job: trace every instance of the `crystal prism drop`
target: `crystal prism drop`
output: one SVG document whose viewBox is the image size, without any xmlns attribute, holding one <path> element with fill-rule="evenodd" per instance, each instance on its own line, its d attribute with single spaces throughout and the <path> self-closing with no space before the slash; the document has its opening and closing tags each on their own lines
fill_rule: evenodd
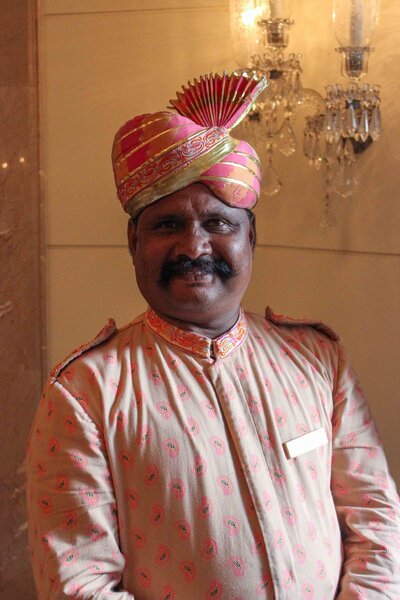
<svg viewBox="0 0 400 600">
<path fill-rule="evenodd" d="M 353 166 L 347 163 L 347 161 L 341 161 L 336 174 L 333 180 L 333 188 L 335 192 L 344 198 L 351 196 L 354 192 L 358 184 L 358 183 L 354 176 L 353 171 Z"/>
<path fill-rule="evenodd" d="M 313 166 L 318 170 L 320 169 L 322 162 L 322 157 L 321 153 L 319 140 L 317 136 L 314 148 L 313 161 Z"/>
<path fill-rule="evenodd" d="M 290 123 L 289 119 L 285 119 L 278 133 L 278 148 L 281 153 L 287 157 L 294 153 L 296 150 L 296 145 L 297 143 L 295 135 Z"/>
<path fill-rule="evenodd" d="M 304 142 L 303 149 L 304 153 L 307 158 L 312 159 L 312 158 L 314 154 L 314 147 L 316 140 L 315 134 L 311 132 L 309 132 L 305 134 L 304 138 Z"/>
<path fill-rule="evenodd" d="M 333 95 L 333 86 L 331 85 L 326 85 L 325 88 L 328 99 L 332 99 Z"/>
<path fill-rule="evenodd" d="M 334 141 L 338 142 L 341 136 L 341 114 L 338 110 L 334 113 L 332 121 L 332 135 L 333 141 Z"/>
<path fill-rule="evenodd" d="M 347 116 L 346 109 L 342 109 L 339 114 L 338 119 L 338 126 L 340 129 L 340 133 L 341 137 L 345 137 L 347 135 L 347 131 L 346 127 L 347 123 L 346 116 Z"/>
<path fill-rule="evenodd" d="M 275 87 L 274 93 L 274 97 L 277 102 L 280 102 L 285 94 L 285 82 L 284 77 L 280 77 L 280 78 L 274 81 L 274 89 Z"/>
<path fill-rule="evenodd" d="M 297 72 L 295 79 L 293 88 L 294 94 L 295 99 L 298 104 L 302 104 L 304 100 L 304 94 L 303 87 L 301 82 L 300 73 Z"/>
<path fill-rule="evenodd" d="M 378 139 L 380 135 L 381 131 L 381 117 L 380 110 L 378 106 L 375 106 L 372 111 L 370 126 L 370 134 L 372 138 L 374 141 Z"/>
<path fill-rule="evenodd" d="M 334 137 L 333 132 L 333 115 L 332 111 L 329 107 L 325 113 L 324 117 L 323 126 L 325 133 L 326 140 L 329 142 L 332 142 Z"/>
<path fill-rule="evenodd" d="M 287 76 L 282 78 L 282 85 L 281 89 L 282 97 L 284 100 L 289 98 L 292 99 L 293 93 L 292 83 L 290 79 L 291 78 Z"/>
<path fill-rule="evenodd" d="M 350 165 L 354 164 L 356 159 L 355 157 L 354 148 L 350 138 L 347 138 L 344 146 L 343 151 L 344 158 L 346 163 Z"/>
<path fill-rule="evenodd" d="M 341 132 L 347 137 L 353 137 L 356 130 L 357 126 L 356 118 L 354 108 L 352 103 L 345 109 L 344 122 L 344 130 Z"/>
<path fill-rule="evenodd" d="M 368 113 L 366 109 L 364 108 L 361 113 L 359 124 L 357 130 L 359 137 L 362 142 L 366 141 L 369 135 L 369 130 Z"/>
<path fill-rule="evenodd" d="M 336 84 L 333 86 L 334 90 L 334 96 L 338 99 L 340 99 L 342 97 L 343 93 L 343 88 L 341 84 Z"/>
<path fill-rule="evenodd" d="M 262 190 L 264 191 L 267 196 L 272 196 L 279 192 L 282 185 L 281 181 L 280 181 L 277 173 L 272 165 L 271 158 L 267 165 L 263 170 Z"/>
<path fill-rule="evenodd" d="M 326 142 L 325 147 L 324 157 L 326 161 L 330 164 L 332 164 L 336 163 L 337 159 L 337 143 L 331 142 Z"/>
</svg>

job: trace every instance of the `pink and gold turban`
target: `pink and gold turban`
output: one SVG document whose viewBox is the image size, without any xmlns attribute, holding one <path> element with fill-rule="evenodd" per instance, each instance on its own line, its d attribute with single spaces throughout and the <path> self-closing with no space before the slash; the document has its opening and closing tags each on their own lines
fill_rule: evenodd
<svg viewBox="0 0 400 600">
<path fill-rule="evenodd" d="M 137 116 L 123 125 L 115 136 L 112 153 L 112 159 L 118 196 L 125 211 L 133 217 L 149 204 L 194 182 L 202 182 L 223 202 L 233 207 L 252 208 L 257 202 L 260 192 L 260 162 L 254 149 L 245 141 L 239 141 L 231 137 L 229 132 L 245 117 L 259 93 L 267 86 L 266 80 L 253 73 L 207 75 L 177 93 L 177 99 L 170 101 L 176 113 L 165 111 Z"/>
</svg>

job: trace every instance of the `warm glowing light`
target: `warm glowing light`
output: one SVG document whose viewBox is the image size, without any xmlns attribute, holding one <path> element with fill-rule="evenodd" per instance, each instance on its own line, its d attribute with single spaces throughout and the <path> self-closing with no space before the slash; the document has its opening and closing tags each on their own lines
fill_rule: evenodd
<svg viewBox="0 0 400 600">
<path fill-rule="evenodd" d="M 249 27 L 254 27 L 257 23 L 258 19 L 262 16 L 263 11 L 263 7 L 259 5 L 259 7 L 249 9 L 242 11 L 241 15 L 241 19 L 244 26 Z"/>
<path fill-rule="evenodd" d="M 3 162 L 1 166 L 2 166 L 3 169 L 7 169 L 8 168 L 8 164 L 7 162 Z"/>
<path fill-rule="evenodd" d="M 19 161 L 21 164 L 25 163 L 25 159 L 22 155 L 19 159 Z"/>
</svg>

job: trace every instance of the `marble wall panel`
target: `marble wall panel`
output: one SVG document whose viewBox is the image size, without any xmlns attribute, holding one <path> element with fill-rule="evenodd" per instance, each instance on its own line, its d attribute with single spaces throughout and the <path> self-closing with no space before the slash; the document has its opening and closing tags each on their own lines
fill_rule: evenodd
<svg viewBox="0 0 400 600">
<path fill-rule="evenodd" d="M 38 104 L 35 45 L 36 5 L 35 1 L 17 2 L 1 0 L 0 40 L 0 312 L 0 403 L 2 430 L 0 437 L 0 526 L 1 534 L 0 557 L 0 597 L 4 600 L 35 597 L 27 544 L 24 462 L 27 438 L 42 384 L 43 331 L 40 221 L 37 108 Z"/>
<path fill-rule="evenodd" d="M 398 317 L 400 310 L 400 297 L 398 291 L 398 283 L 400 279 L 400 257 L 324 251 L 302 250 L 294 248 L 257 247 L 252 281 L 245 297 L 245 305 L 251 310 L 262 313 L 268 303 L 277 313 L 284 313 L 296 318 L 309 317 L 323 320 L 340 334 L 367 393 L 385 445 L 393 474 L 400 486 L 400 468 L 397 424 L 400 419 L 400 406 L 396 400 L 400 384 L 400 373 L 398 367 L 398 358 L 400 354 L 400 331 Z"/>
<path fill-rule="evenodd" d="M 48 250 L 47 265 L 48 280 L 52 283 L 48 291 L 48 313 L 49 369 L 82 343 L 93 338 L 111 316 L 119 327 L 131 321 L 147 307 L 136 286 L 132 263 L 127 248 L 103 247 L 55 247 Z"/>
<path fill-rule="evenodd" d="M 183 83 L 202 73 L 231 66 L 227 13 L 225 9 L 191 9 L 166 12 L 143 10 L 124 13 L 77 15 L 46 17 L 44 25 L 43 87 L 44 166 L 46 175 L 45 184 L 48 227 L 47 236 L 50 244 L 120 244 L 123 218 L 118 210 L 110 158 L 112 140 L 119 126 L 134 115 L 164 109 Z"/>
<path fill-rule="evenodd" d="M 28 0 L 23 0 L 16 3 L 11 3 L 10 0 L 1 0 L 0 6 L 2 19 L 2 32 L 0 40 L 0 77 L 1 85 L 5 86 L 26 85 L 29 80 L 31 65 L 29 58 L 30 50 L 29 46 L 31 29 L 34 24 L 32 7 L 33 3 Z"/>
</svg>

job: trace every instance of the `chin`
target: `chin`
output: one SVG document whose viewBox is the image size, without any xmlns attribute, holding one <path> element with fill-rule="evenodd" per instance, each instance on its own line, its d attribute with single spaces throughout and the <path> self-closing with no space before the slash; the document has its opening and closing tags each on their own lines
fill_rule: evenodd
<svg viewBox="0 0 400 600">
<path fill-rule="evenodd" d="M 181 298 L 179 302 L 174 303 L 173 306 L 170 302 L 171 308 L 179 315 L 181 310 L 187 312 L 193 310 L 199 311 L 203 310 L 207 315 L 211 308 L 215 307 L 217 300 L 208 297 L 200 293 L 193 294 L 187 298 Z"/>
<path fill-rule="evenodd" d="M 197 307 L 203 303 L 206 309 L 211 304 L 222 301 L 225 295 L 225 290 L 221 290 L 220 286 L 201 281 L 193 281 L 189 282 L 180 282 L 176 285 L 172 285 L 168 286 L 167 293 L 169 303 L 177 307 L 189 307 L 192 305 Z"/>
</svg>

